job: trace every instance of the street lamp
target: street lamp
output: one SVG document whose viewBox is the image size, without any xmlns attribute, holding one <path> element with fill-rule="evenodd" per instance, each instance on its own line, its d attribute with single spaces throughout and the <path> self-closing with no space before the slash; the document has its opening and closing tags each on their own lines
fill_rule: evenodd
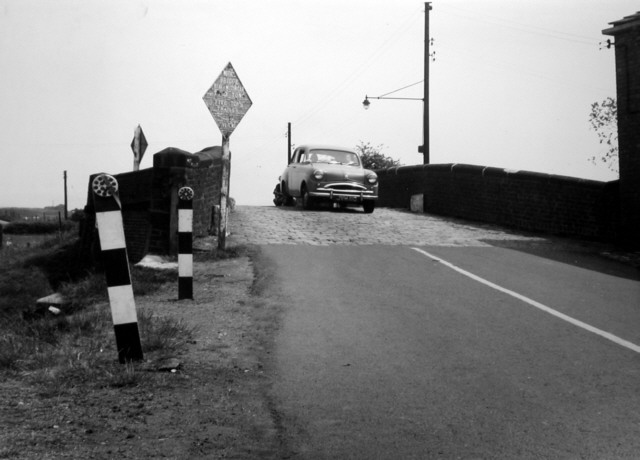
<svg viewBox="0 0 640 460">
<path fill-rule="evenodd" d="M 371 97 L 371 99 L 385 99 L 406 100 L 415 100 L 424 101 L 424 99 L 422 98 L 405 98 L 389 97 L 379 96 L 377 97 Z M 363 104 L 363 109 L 368 110 L 371 103 L 368 96 L 365 96 L 365 99 L 362 104 Z M 423 82 L 419 82 L 415 84 L 422 83 Z M 386 94 L 390 94 L 392 93 L 388 93 Z M 398 91 L 400 90 L 395 90 Z"/>
<path fill-rule="evenodd" d="M 388 95 L 419 84 L 424 82 L 420 81 L 415 83 L 379 96 L 375 97 L 371 97 L 371 99 L 382 99 L 405 100 L 415 100 L 424 102 L 425 110 L 426 112 L 427 102 L 425 98 L 414 98 L 392 97 L 385 97 Z M 368 110 L 371 104 L 371 103 L 367 94 L 364 100 L 362 103 L 365 110 Z M 429 156 L 428 151 L 424 156 L 423 164 L 429 164 Z M 418 150 L 419 152 L 424 153 L 424 147 L 419 145 Z M 429 132 L 425 131 L 425 145 L 428 141 L 428 133 Z M 423 122 L 426 126 L 427 121 Z"/>
</svg>

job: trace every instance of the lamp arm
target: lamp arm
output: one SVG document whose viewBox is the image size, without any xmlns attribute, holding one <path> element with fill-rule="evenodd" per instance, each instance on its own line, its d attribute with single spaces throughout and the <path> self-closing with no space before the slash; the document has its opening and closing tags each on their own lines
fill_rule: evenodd
<svg viewBox="0 0 640 460">
<path fill-rule="evenodd" d="M 384 97 L 380 96 L 382 97 L 370 97 L 370 99 L 385 99 L 404 100 L 418 100 L 422 101 L 425 99 L 423 98 L 411 98 L 393 97 Z"/>
</svg>

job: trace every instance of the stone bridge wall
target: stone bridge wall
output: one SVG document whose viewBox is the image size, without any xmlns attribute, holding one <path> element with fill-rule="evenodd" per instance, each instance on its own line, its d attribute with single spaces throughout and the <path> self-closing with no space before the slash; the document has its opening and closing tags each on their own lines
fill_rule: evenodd
<svg viewBox="0 0 640 460">
<path fill-rule="evenodd" d="M 511 171 L 497 168 L 460 164 L 438 164 L 432 165 L 401 166 L 377 171 L 380 180 L 378 205 L 384 207 L 409 208 L 412 195 L 424 194 L 423 203 L 425 212 L 497 224 L 523 230 L 609 241 L 615 241 L 619 231 L 619 200 L 618 181 L 604 182 L 554 175 L 523 171 Z"/>
<path fill-rule="evenodd" d="M 221 147 L 210 147 L 194 154 L 173 148 L 169 148 L 155 154 L 152 168 L 114 175 L 119 185 L 119 194 L 122 205 L 123 222 L 128 253 L 131 263 L 138 262 L 146 253 L 161 254 L 177 254 L 177 190 L 184 185 L 194 189 L 193 233 L 195 237 L 206 236 L 211 230 L 213 206 L 219 202 L 221 178 Z M 90 176 L 87 203 L 85 207 L 86 218 L 81 230 L 82 243 L 86 250 L 95 253 L 99 241 L 95 226 L 95 213 L 93 206 L 91 182 L 97 174 Z"/>
</svg>

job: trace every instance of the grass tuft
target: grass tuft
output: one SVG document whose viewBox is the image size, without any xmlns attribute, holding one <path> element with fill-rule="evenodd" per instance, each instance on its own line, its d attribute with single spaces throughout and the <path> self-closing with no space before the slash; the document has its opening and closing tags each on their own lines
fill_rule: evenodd
<svg viewBox="0 0 640 460">
<path fill-rule="evenodd" d="M 202 262 L 229 259 L 241 257 L 247 255 L 248 251 L 249 251 L 247 247 L 241 245 L 235 246 L 224 249 L 213 248 L 209 250 L 205 251 L 194 251 L 194 261 Z"/>
<path fill-rule="evenodd" d="M 57 291 L 66 298 L 70 303 L 69 308 L 69 312 L 77 312 L 82 310 L 88 306 L 100 302 L 108 301 L 106 280 L 103 273 L 89 272 L 86 277 L 75 282 L 63 282 Z"/>
<path fill-rule="evenodd" d="M 177 270 L 155 269 L 146 267 L 132 266 L 131 269 L 131 276 L 134 295 L 139 296 L 147 295 L 156 291 L 158 285 L 170 282 L 175 283 L 178 276 Z"/>
<path fill-rule="evenodd" d="M 125 364 L 113 369 L 108 372 L 108 386 L 116 388 L 132 387 L 139 386 L 145 379 L 145 375 L 143 372 L 137 371 L 133 363 L 127 363 Z"/>
<path fill-rule="evenodd" d="M 139 325 L 143 349 L 149 352 L 165 350 L 175 350 L 179 349 L 191 340 L 194 334 L 194 328 L 191 328 L 182 321 L 176 321 L 170 318 L 154 316 L 149 310 L 142 309 L 138 315 L 138 325 Z"/>
</svg>

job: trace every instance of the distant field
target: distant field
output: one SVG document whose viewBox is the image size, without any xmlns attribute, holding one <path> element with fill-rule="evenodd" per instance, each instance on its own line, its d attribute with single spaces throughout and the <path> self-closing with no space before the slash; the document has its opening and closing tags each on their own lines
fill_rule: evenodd
<svg viewBox="0 0 640 460">
<path fill-rule="evenodd" d="M 0 208 L 0 220 L 11 221 L 34 220 L 57 221 L 60 214 L 64 218 L 64 206 L 62 205 L 52 207 L 34 208 L 28 208 L 8 207 Z"/>
<path fill-rule="evenodd" d="M 5 249 L 18 249 L 32 247 L 45 241 L 56 240 L 60 237 L 56 234 L 40 234 L 26 235 L 4 234 L 2 240 L 2 247 Z"/>
</svg>

